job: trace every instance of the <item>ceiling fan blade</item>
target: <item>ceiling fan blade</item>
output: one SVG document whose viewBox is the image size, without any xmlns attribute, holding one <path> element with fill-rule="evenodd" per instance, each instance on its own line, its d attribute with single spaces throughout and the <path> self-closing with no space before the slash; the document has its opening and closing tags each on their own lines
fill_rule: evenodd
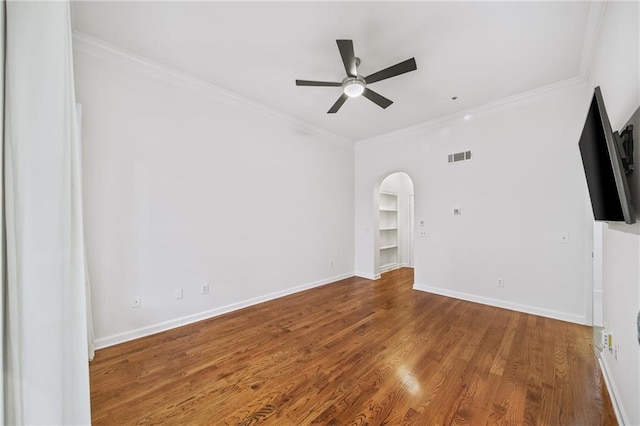
<svg viewBox="0 0 640 426">
<path fill-rule="evenodd" d="M 365 88 L 362 94 L 365 97 L 378 105 L 384 109 L 385 109 L 394 102 L 390 100 L 381 95 L 376 92 L 372 91 L 371 89 Z"/>
<path fill-rule="evenodd" d="M 339 82 L 328 82 L 318 81 L 300 80 L 296 80 L 296 86 L 324 86 L 335 87 L 339 87 L 343 84 Z"/>
<path fill-rule="evenodd" d="M 354 51 L 353 44 L 352 40 L 336 40 L 345 68 L 347 75 L 354 78 L 357 77 L 356 59 Z"/>
<path fill-rule="evenodd" d="M 341 107 L 344 104 L 348 97 L 344 92 L 331 108 L 328 112 L 328 114 L 336 113 Z"/>
<path fill-rule="evenodd" d="M 369 84 L 386 79 L 409 72 L 418 69 L 414 58 L 412 58 L 402 62 L 365 77 L 366 84 Z"/>
</svg>

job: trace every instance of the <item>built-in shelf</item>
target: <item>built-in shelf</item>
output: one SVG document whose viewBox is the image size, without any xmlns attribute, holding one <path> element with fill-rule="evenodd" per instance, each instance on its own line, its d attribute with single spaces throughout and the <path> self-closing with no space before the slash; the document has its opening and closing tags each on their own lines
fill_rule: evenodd
<svg viewBox="0 0 640 426">
<path fill-rule="evenodd" d="M 379 255 L 380 273 L 392 269 L 397 268 L 398 264 L 398 232 L 393 232 L 398 230 L 398 197 L 396 194 L 380 192 L 379 201 Z"/>
</svg>

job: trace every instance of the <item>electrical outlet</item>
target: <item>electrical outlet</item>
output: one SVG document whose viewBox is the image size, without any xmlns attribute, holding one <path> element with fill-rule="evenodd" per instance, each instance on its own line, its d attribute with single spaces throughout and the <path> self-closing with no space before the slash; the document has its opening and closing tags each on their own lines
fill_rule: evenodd
<svg viewBox="0 0 640 426">
<path fill-rule="evenodd" d="M 174 291 L 175 300 L 176 299 L 182 299 L 183 297 L 183 289 L 181 288 L 179 288 Z"/>
<path fill-rule="evenodd" d="M 423 230 L 422 229 L 419 233 L 420 238 L 421 237 L 425 237 L 427 236 L 427 232 Z"/>
<path fill-rule="evenodd" d="M 504 287 L 504 279 L 502 278 L 498 278 L 497 281 L 497 286 L 500 287 Z"/>
<path fill-rule="evenodd" d="M 209 292 L 209 284 L 207 283 L 205 283 L 201 285 L 201 294 L 208 294 Z"/>
<path fill-rule="evenodd" d="M 132 308 L 137 308 L 141 306 L 141 300 L 140 296 L 134 296 L 132 300 Z"/>
<path fill-rule="evenodd" d="M 601 333 L 601 341 L 602 347 L 603 349 L 608 348 L 609 337 L 607 331 L 603 329 Z"/>
</svg>

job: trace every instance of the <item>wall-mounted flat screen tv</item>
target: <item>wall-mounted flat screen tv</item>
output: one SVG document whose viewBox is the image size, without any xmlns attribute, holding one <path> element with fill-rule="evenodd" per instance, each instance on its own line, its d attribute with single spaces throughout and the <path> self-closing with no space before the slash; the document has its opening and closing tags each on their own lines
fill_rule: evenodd
<svg viewBox="0 0 640 426">
<path fill-rule="evenodd" d="M 596 221 L 635 223 L 635 215 L 631 200 L 627 176 L 633 169 L 633 148 L 632 131 L 624 131 L 624 141 L 618 132 L 612 131 L 600 88 L 596 86 L 579 144 L 594 216 Z"/>
</svg>

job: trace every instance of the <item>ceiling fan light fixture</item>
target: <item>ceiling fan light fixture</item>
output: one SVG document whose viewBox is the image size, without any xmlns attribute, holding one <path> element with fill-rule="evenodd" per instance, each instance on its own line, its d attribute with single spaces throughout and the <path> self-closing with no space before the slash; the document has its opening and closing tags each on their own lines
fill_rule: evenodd
<svg viewBox="0 0 640 426">
<path fill-rule="evenodd" d="M 343 91 L 347 96 L 352 97 L 356 97 L 361 95 L 364 91 L 365 87 L 365 83 L 358 79 L 347 80 L 343 85 Z"/>
<path fill-rule="evenodd" d="M 366 76 L 362 76 L 358 74 L 358 67 L 360 63 L 360 59 L 354 56 L 353 40 L 340 39 L 336 41 L 347 76 L 340 82 L 334 82 L 303 80 L 296 79 L 296 86 L 312 86 L 341 87 L 343 92 L 334 104 L 327 112 L 327 114 L 335 114 L 349 98 L 354 97 L 363 96 L 380 107 L 384 109 L 390 106 L 394 102 L 367 87 L 367 86 L 373 83 L 391 78 L 417 69 L 415 58 L 411 58 L 374 73 Z"/>
</svg>

